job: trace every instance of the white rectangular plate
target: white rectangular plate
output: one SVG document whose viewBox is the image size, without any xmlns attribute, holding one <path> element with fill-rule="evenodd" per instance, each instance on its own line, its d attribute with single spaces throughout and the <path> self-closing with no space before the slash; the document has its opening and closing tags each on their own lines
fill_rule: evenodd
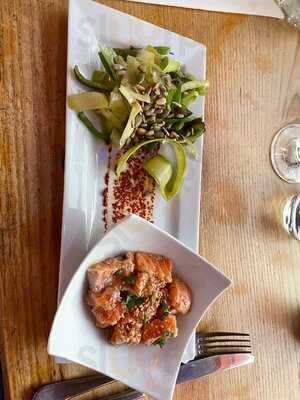
<svg viewBox="0 0 300 400">
<path fill-rule="evenodd" d="M 78 119 L 75 112 L 67 108 L 66 113 L 66 143 L 65 176 L 59 288 L 58 296 L 60 300 L 71 278 L 88 251 L 103 237 L 105 230 L 103 219 L 103 191 L 105 187 L 104 179 L 107 171 L 107 151 L 103 142 L 94 139 Z M 88 0 L 70 0 L 69 11 L 67 77 L 67 95 L 83 91 L 83 87 L 73 77 L 73 68 L 77 63 L 86 74 L 99 67 L 98 54 L 99 45 L 126 48 L 130 46 L 142 47 L 148 44 L 160 46 L 169 46 L 177 59 L 181 60 L 189 72 L 201 79 L 205 79 L 206 48 L 201 44 L 118 11 Z M 202 138 L 196 143 L 199 156 L 196 160 L 188 160 L 187 174 L 180 194 L 172 201 L 168 203 L 156 192 L 154 204 L 153 220 L 156 225 L 180 240 L 194 251 L 198 252 L 198 243 L 202 154 L 203 143 Z M 201 117 L 204 113 L 204 101 L 202 97 L 194 106 L 193 111 Z M 192 341 L 184 361 L 193 358 L 194 350 Z"/>
</svg>

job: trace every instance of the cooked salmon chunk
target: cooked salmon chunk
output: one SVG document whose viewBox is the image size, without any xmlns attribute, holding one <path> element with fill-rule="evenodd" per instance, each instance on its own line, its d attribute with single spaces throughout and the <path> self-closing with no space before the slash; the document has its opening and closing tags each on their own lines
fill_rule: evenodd
<svg viewBox="0 0 300 400">
<path fill-rule="evenodd" d="M 120 292 L 120 291 L 117 287 L 109 286 L 102 291 L 100 292 L 89 292 L 87 301 L 89 306 L 97 308 L 101 307 L 105 310 L 111 310 L 115 308 L 117 304 L 117 303 L 121 301 Z"/>
<path fill-rule="evenodd" d="M 146 287 L 149 280 L 149 275 L 145 272 L 138 272 L 136 275 L 135 281 L 133 287 L 133 291 L 137 296 L 141 296 L 142 295 L 145 288 Z"/>
<path fill-rule="evenodd" d="M 155 319 L 144 326 L 142 338 L 142 342 L 148 345 L 150 345 L 160 339 L 165 340 L 170 337 L 177 337 L 177 329 L 176 316 L 170 315 L 163 320 L 159 319 Z"/>
<path fill-rule="evenodd" d="M 125 306 L 120 301 L 113 309 L 107 310 L 104 309 L 100 307 L 98 308 L 93 308 L 92 311 L 96 319 L 97 323 L 98 326 L 102 328 L 107 328 L 107 327 L 116 325 L 121 318 L 123 317 L 126 310 Z"/>
<path fill-rule="evenodd" d="M 118 323 L 114 328 L 113 333 L 110 340 L 112 344 L 119 345 L 126 343 L 131 344 L 140 343 L 142 335 L 142 322 L 136 319 L 130 314 L 126 314 Z"/>
<path fill-rule="evenodd" d="M 189 310 L 191 306 L 191 292 L 187 285 L 183 282 L 180 280 L 175 278 L 172 283 L 168 286 L 168 295 L 169 305 L 179 313 L 184 314 L 186 314 Z"/>
<path fill-rule="evenodd" d="M 111 282 L 114 273 L 115 273 L 119 270 L 123 270 L 127 273 L 131 273 L 134 269 L 134 255 L 132 252 L 128 252 L 125 257 L 121 257 L 109 258 L 102 262 L 95 264 L 88 269 L 87 274 L 89 285 L 90 290 L 94 292 L 99 292 L 107 285 Z"/>
<path fill-rule="evenodd" d="M 171 276 L 173 264 L 169 258 L 159 255 L 143 252 L 136 252 L 135 254 L 136 270 L 140 272 L 147 272 L 150 276 L 154 276 L 160 280 L 161 282 L 168 283 L 172 282 L 172 274 Z"/>
</svg>

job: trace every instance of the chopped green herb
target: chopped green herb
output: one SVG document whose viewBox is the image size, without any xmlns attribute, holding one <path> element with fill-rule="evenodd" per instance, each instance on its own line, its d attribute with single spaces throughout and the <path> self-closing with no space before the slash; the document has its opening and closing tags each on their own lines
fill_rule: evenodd
<svg viewBox="0 0 300 400">
<path fill-rule="evenodd" d="M 124 277 L 124 282 L 129 285 L 130 285 L 134 284 L 135 280 L 135 275 L 132 274 L 132 275 Z"/>
<path fill-rule="evenodd" d="M 133 307 L 143 304 L 144 300 L 144 298 L 143 297 L 139 297 L 130 293 L 126 295 L 126 297 L 124 301 L 123 301 L 124 303 L 130 311 Z"/>
<path fill-rule="evenodd" d="M 159 338 L 152 344 L 157 345 L 162 349 L 165 344 L 168 337 L 172 337 L 174 336 L 172 332 L 168 331 L 165 331 L 161 337 Z"/>
<path fill-rule="evenodd" d="M 161 320 L 165 320 L 168 316 L 170 314 L 170 310 L 168 306 L 165 302 L 162 302 L 160 305 L 161 311 L 162 309 L 162 314 L 160 318 Z"/>
<path fill-rule="evenodd" d="M 122 268 L 118 270 L 115 274 L 115 275 L 119 276 L 123 276 L 124 274 L 124 269 Z"/>
<path fill-rule="evenodd" d="M 166 340 L 167 339 L 163 339 L 162 337 L 158 339 L 154 342 L 153 341 L 153 345 L 157 345 L 161 348 L 163 348 L 164 344 L 165 346 Z"/>
</svg>

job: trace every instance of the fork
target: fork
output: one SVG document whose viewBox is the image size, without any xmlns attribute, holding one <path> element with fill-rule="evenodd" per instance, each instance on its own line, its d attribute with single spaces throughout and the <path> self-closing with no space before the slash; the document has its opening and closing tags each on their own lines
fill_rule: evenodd
<svg viewBox="0 0 300 400">
<path fill-rule="evenodd" d="M 217 371 L 212 371 L 210 363 L 207 367 L 207 371 L 202 369 L 199 374 L 199 368 L 196 364 L 197 360 L 201 360 L 205 359 L 214 361 L 213 359 L 223 355 L 232 355 L 251 354 L 251 348 L 250 335 L 246 333 L 220 332 L 212 332 L 208 333 L 196 333 L 196 357 L 191 361 L 186 364 L 181 365 L 177 381 L 178 384 L 202 376 L 208 375 Z M 91 376 L 67 380 L 49 384 L 39 389 L 34 395 L 33 400 L 70 400 L 91 390 L 97 389 L 114 381 L 113 379 L 101 374 Z M 101 400 L 135 400 L 143 398 L 143 394 L 130 388 L 129 390 L 109 396 L 102 397 Z M 238 365 L 228 364 L 222 365 L 217 369 L 219 371 L 232 368 Z"/>
</svg>

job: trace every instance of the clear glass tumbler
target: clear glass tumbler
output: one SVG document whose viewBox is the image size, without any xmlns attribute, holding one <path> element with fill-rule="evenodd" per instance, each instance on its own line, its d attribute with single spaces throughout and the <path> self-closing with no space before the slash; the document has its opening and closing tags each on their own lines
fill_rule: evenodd
<svg viewBox="0 0 300 400">
<path fill-rule="evenodd" d="M 280 7 L 284 13 L 286 17 L 287 22 L 291 25 L 300 30 L 300 0 L 275 0 L 276 2 Z"/>
<path fill-rule="evenodd" d="M 290 197 L 283 202 L 281 210 L 282 223 L 285 230 L 291 235 L 298 240 L 300 240 L 300 194 L 298 194 Z"/>
<path fill-rule="evenodd" d="M 300 183 L 300 124 L 298 121 L 294 121 L 280 129 L 276 134 L 272 142 L 270 155 L 272 164 L 275 171 L 282 179 L 289 183 Z"/>
</svg>

